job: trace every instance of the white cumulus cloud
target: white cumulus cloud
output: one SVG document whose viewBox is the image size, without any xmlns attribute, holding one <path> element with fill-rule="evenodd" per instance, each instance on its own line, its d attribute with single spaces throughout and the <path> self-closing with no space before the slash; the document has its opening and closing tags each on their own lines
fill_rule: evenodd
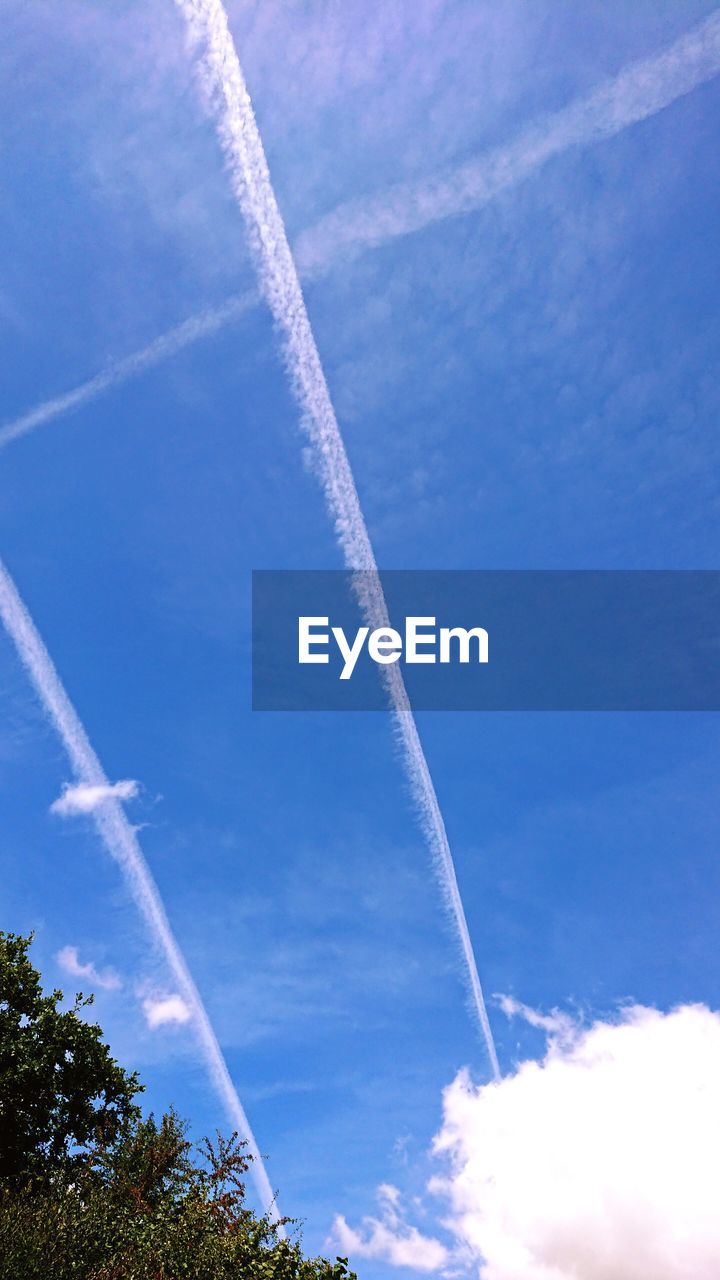
<svg viewBox="0 0 720 1280">
<path fill-rule="evenodd" d="M 109 799 L 124 800 L 131 799 L 138 795 L 139 785 L 137 781 L 129 779 L 112 783 L 91 785 L 87 784 L 66 785 L 60 797 L 55 800 L 51 806 L 51 811 L 61 816 L 69 816 L 92 813 L 104 802 Z"/>
<path fill-rule="evenodd" d="M 79 958 L 78 948 L 69 945 L 62 948 L 56 955 L 56 959 L 62 969 L 73 977 L 87 978 L 94 986 L 109 990 L 118 990 L 122 985 L 120 978 L 112 970 L 98 971 L 92 961 L 82 963 Z"/>
<path fill-rule="evenodd" d="M 356 1232 L 340 1218 L 337 1236 L 350 1253 L 446 1274 L 462 1272 L 482 1280 L 719 1280 L 720 1263 L 720 1015 L 703 1005 L 685 1005 L 666 1013 L 640 1006 L 627 1007 L 617 1019 L 580 1027 L 562 1014 L 540 1015 L 509 999 L 503 1007 L 548 1032 L 548 1048 L 542 1061 L 525 1061 L 499 1083 L 476 1085 L 464 1070 L 443 1093 L 443 1124 L 433 1143 L 433 1154 L 445 1167 L 428 1185 L 443 1205 L 441 1233 L 448 1244 L 422 1237 L 413 1257 L 414 1234 L 389 1200 L 380 1219 L 366 1219 Z"/>
<path fill-rule="evenodd" d="M 148 1026 L 153 1030 L 165 1025 L 181 1025 L 187 1023 L 191 1017 L 191 1009 L 179 994 L 171 994 L 166 996 L 156 997 L 148 996 L 143 1001 L 143 1009 Z"/>
<path fill-rule="evenodd" d="M 432 1184 L 449 1199 L 453 1232 L 477 1259 L 482 1280 L 700 1280 L 714 1280 L 720 1273 L 720 1016 L 701 1005 L 681 1007 L 667 1014 L 639 1006 L 626 1009 L 618 1023 L 598 1022 L 568 1039 L 552 1040 L 543 1062 L 525 1062 L 499 1085 L 475 1087 L 465 1072 L 444 1092 L 444 1124 L 434 1143 L 435 1152 L 449 1157 L 450 1173 Z"/>
</svg>

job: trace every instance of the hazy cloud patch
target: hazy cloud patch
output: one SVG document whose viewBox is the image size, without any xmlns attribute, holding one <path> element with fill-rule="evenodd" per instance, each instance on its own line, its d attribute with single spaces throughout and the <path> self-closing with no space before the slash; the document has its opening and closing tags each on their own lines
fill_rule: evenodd
<svg viewBox="0 0 720 1280">
<path fill-rule="evenodd" d="M 116 990 L 122 988 L 122 982 L 118 975 L 109 969 L 99 972 L 92 961 L 80 962 L 78 948 L 68 944 L 57 953 L 56 959 L 61 968 L 67 973 L 74 977 L 87 979 L 96 987 L 108 990 Z"/>
</svg>

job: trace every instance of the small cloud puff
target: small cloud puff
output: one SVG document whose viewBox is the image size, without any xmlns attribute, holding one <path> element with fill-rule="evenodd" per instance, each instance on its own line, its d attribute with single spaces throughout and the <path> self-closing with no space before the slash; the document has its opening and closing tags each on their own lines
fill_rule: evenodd
<svg viewBox="0 0 720 1280">
<path fill-rule="evenodd" d="M 184 999 L 178 993 L 160 997 L 146 997 L 143 1001 L 143 1009 L 149 1029 L 154 1030 L 164 1025 L 179 1025 L 186 1024 L 192 1016 L 191 1009 Z"/>
<path fill-rule="evenodd" d="M 352 1229 L 342 1215 L 336 1215 L 328 1245 L 339 1248 L 343 1254 L 358 1257 L 381 1259 L 395 1266 L 409 1267 L 422 1272 L 436 1272 L 446 1267 L 449 1261 L 449 1252 L 439 1240 L 421 1234 L 417 1228 L 404 1221 L 402 1214 L 400 1191 L 390 1184 L 382 1184 L 376 1193 L 380 1204 L 380 1217 L 365 1217 L 359 1230 Z"/>
<path fill-rule="evenodd" d="M 550 1045 L 555 1043 L 568 1044 L 577 1039 L 578 1026 L 571 1016 L 555 1008 L 548 1014 L 543 1014 L 538 1011 L 508 995 L 499 994 L 494 997 L 502 1011 L 508 1018 L 520 1017 L 529 1025 L 546 1033 Z"/>
<path fill-rule="evenodd" d="M 720 1275 L 720 1174 L 716 1157 L 720 1144 L 720 1014 L 702 1005 L 685 1005 L 666 1013 L 640 1006 L 627 1007 L 617 1019 L 582 1027 L 557 1011 L 544 1016 L 508 998 L 501 1001 L 506 1013 L 522 1017 L 548 1034 L 545 1058 L 525 1061 L 501 1081 L 477 1086 L 464 1070 L 444 1092 L 443 1125 L 433 1144 L 433 1154 L 444 1161 L 445 1171 L 431 1180 L 427 1189 L 448 1205 L 441 1219 L 449 1244 L 423 1237 L 400 1216 L 396 1192 L 383 1189 L 381 1218 L 366 1218 L 358 1231 L 338 1217 L 334 1234 L 349 1254 L 446 1275 L 469 1274 L 479 1280 L 672 1280 L 709 1280 Z"/>
<path fill-rule="evenodd" d="M 62 948 L 56 955 L 56 959 L 61 968 L 73 977 L 86 978 L 96 987 L 108 990 L 116 990 L 121 988 L 122 984 L 121 979 L 112 970 L 98 971 L 92 962 L 82 963 L 79 958 L 78 948 L 69 945 Z"/>
<path fill-rule="evenodd" d="M 63 817 L 92 813 L 107 800 L 128 800 L 137 796 L 139 788 L 138 781 L 127 779 L 111 784 L 68 784 L 64 787 L 62 795 L 50 805 L 50 811 Z"/>
</svg>

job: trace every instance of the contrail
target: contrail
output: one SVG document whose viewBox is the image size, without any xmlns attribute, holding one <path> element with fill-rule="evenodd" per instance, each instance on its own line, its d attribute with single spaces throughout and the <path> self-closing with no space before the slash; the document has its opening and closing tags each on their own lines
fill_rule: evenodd
<svg viewBox="0 0 720 1280">
<path fill-rule="evenodd" d="M 253 1159 L 250 1169 L 262 1206 L 276 1223 L 280 1220 L 274 1197 L 261 1156 L 246 1115 L 233 1084 L 208 1015 L 171 928 L 161 898 L 134 831 L 117 799 L 107 799 L 95 810 L 93 817 L 106 848 L 119 865 L 131 894 L 191 1011 L 205 1065 L 233 1126 L 245 1141 Z M 0 559 L 0 617 L 30 678 L 42 707 L 61 739 L 76 777 L 84 785 L 106 787 L 110 785 L 79 718 L 62 684 L 48 652 L 6 568 Z"/>
<path fill-rule="evenodd" d="M 527 128 L 515 140 L 418 183 L 399 184 L 373 196 L 345 202 L 300 234 L 296 246 L 297 267 L 303 280 L 326 274 L 339 259 L 420 230 L 438 221 L 483 207 L 501 192 L 531 176 L 543 163 L 569 149 L 592 145 L 650 117 L 720 73 L 720 9 L 657 55 L 633 62 L 593 92 Z M 0 429 L 0 447 L 77 408 L 225 326 L 252 305 L 254 297 L 246 293 L 215 309 L 208 309 L 167 332 L 150 345 L 113 364 L 73 390 L 44 402 Z"/>
<path fill-rule="evenodd" d="M 590 94 L 532 124 L 511 142 L 474 157 L 460 166 L 414 183 L 398 184 L 373 196 L 345 202 L 300 235 L 295 254 L 303 272 L 327 271 L 335 259 L 421 229 L 440 220 L 481 208 L 504 190 L 521 182 L 552 158 L 575 147 L 584 147 L 608 138 L 653 115 L 720 73 L 720 9 L 659 53 L 629 64 L 616 76 L 604 82 Z"/>
<path fill-rule="evenodd" d="M 355 586 L 366 618 L 373 627 L 388 625 L 388 614 L 365 521 L 302 294 L 300 283 L 272 185 L 260 134 L 221 0 L 174 0 L 185 18 L 199 56 L 200 82 L 215 122 L 233 190 L 246 223 L 261 287 L 278 329 L 291 385 L 301 411 L 301 424 L 314 448 L 317 468 L 346 564 L 356 573 Z M 459 939 L 473 1003 L 495 1080 L 500 1078 L 500 1070 L 442 814 L 400 672 L 395 667 L 387 668 L 387 688 L 414 798 Z"/>
<path fill-rule="evenodd" d="M 189 318 L 158 337 L 147 346 L 111 364 L 99 373 L 74 389 L 44 402 L 0 429 L 0 448 L 44 425 L 91 402 L 105 392 L 156 366 L 202 338 L 210 336 L 238 317 L 250 310 L 257 301 L 255 293 L 247 292 L 230 298 L 218 308 L 207 309 Z"/>
</svg>

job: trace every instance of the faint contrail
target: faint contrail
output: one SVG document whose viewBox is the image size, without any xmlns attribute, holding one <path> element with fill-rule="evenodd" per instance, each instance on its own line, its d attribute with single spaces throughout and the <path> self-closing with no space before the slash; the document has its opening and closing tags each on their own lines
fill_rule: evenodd
<svg viewBox="0 0 720 1280">
<path fill-rule="evenodd" d="M 716 76 L 720 70 L 720 9 L 659 53 L 630 63 L 616 76 L 607 80 L 590 94 L 533 123 L 511 142 L 481 154 L 460 165 L 413 183 L 403 183 L 381 191 L 377 195 L 344 202 L 300 235 L 295 253 L 303 273 L 327 270 L 336 258 L 418 230 L 441 219 L 479 209 L 504 190 L 521 182 L 553 157 L 575 147 L 591 145 L 649 117 Z"/>
<path fill-rule="evenodd" d="M 0 448 L 43 425 L 89 403 L 106 391 L 157 365 L 202 338 L 212 335 L 232 320 L 247 312 L 258 300 L 254 293 L 248 292 L 230 298 L 218 308 L 208 309 L 193 316 L 161 335 L 147 346 L 111 364 L 92 378 L 70 391 L 48 400 L 9 423 L 0 429 Z"/>
<path fill-rule="evenodd" d="M 301 423 L 314 448 L 319 475 L 345 561 L 351 570 L 372 571 L 356 575 L 356 589 L 366 617 L 372 626 L 390 625 L 374 556 L 341 433 L 339 429 L 279 208 L 275 197 L 258 128 L 221 0 L 174 0 L 186 19 L 200 58 L 201 84 L 214 119 L 233 189 L 245 219 L 262 290 L 279 331 L 292 388 L 301 410 Z M 495 1079 L 500 1077 L 498 1060 L 442 815 L 400 672 L 396 666 L 385 668 L 390 699 L 412 791 L 460 942 L 472 998 Z"/>
<path fill-rule="evenodd" d="M 192 1013 L 205 1064 L 233 1126 L 246 1142 L 253 1159 L 250 1169 L 263 1208 L 276 1223 L 279 1217 L 266 1171 L 246 1115 L 233 1084 L 206 1010 L 170 926 L 161 898 L 134 831 L 117 799 L 107 799 L 94 811 L 93 818 L 108 851 L 120 866 L 130 892 Z M 0 560 L 0 617 L 30 678 L 44 711 L 61 738 L 76 778 L 84 785 L 107 787 L 109 782 L 91 745 L 84 728 L 62 684 L 48 652 L 7 570 Z"/>
<path fill-rule="evenodd" d="M 415 183 L 399 184 L 373 196 L 345 202 L 300 234 L 296 247 L 298 270 L 303 279 L 325 274 L 339 258 L 419 230 L 439 220 L 480 208 L 502 191 L 526 179 L 549 159 L 571 148 L 585 146 L 614 135 L 656 113 L 720 73 L 720 10 L 715 13 L 656 55 L 632 63 L 588 95 L 529 127 L 510 143 L 481 154 L 461 165 Z M 248 294 L 204 312 L 169 331 L 147 347 L 114 364 L 71 391 L 47 401 L 0 429 L 0 448 L 37 427 L 86 404 L 105 391 L 160 363 L 200 338 L 212 334 L 251 306 L 254 297 Z"/>
</svg>

